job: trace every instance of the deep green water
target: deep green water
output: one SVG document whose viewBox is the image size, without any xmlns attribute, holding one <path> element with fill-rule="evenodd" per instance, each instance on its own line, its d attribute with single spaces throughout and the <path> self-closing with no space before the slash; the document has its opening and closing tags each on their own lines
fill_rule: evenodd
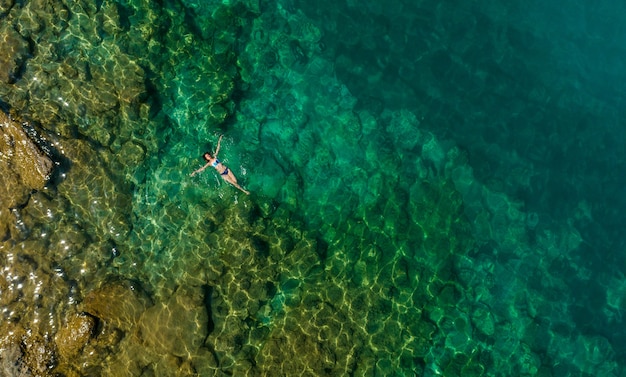
<svg viewBox="0 0 626 377">
<path fill-rule="evenodd" d="M 503 376 L 626 376 L 626 356 L 623 212 L 626 157 L 622 82 L 626 79 L 626 8 L 614 2 L 574 3 L 541 2 L 339 1 L 185 1 L 159 4 L 135 0 L 103 3 L 22 2 L 6 8 L 3 19 L 35 46 L 17 80 L 0 91 L 1 104 L 40 124 L 59 166 L 47 189 L 33 194 L 28 204 L 11 212 L 15 222 L 0 248 L 5 266 L 2 282 L 2 368 L 38 376 L 35 365 L 44 365 L 39 374 L 130 376 L 208 375 Z M 193 178 L 188 175 L 203 164 L 202 151 L 214 150 L 219 136 L 224 135 L 219 157 L 252 194 L 245 197 L 210 169 Z M 76 315 L 95 319 L 94 328 L 73 350 L 63 349 L 58 335 Z M 40 359 L 29 349 L 45 343 Z M 59 28 L 32 26 L 45 19 Z"/>
</svg>

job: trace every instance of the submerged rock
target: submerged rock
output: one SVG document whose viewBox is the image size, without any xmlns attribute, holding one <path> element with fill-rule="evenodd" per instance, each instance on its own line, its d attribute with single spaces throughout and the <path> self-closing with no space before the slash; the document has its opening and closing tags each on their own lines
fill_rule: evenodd
<svg viewBox="0 0 626 377">
<path fill-rule="evenodd" d="M 68 319 L 67 325 L 59 330 L 55 337 L 55 341 L 60 355 L 68 359 L 76 356 L 88 341 L 92 334 L 95 324 L 94 318 L 83 314 L 81 315 L 76 315 Z"/>
<path fill-rule="evenodd" d="M 53 163 L 28 136 L 20 124 L 1 111 L 0 114 L 0 208 L 11 208 L 24 202 L 31 191 L 42 189 L 45 185 L 53 168 Z"/>
<path fill-rule="evenodd" d="M 123 330 L 128 330 L 134 326 L 144 311 L 152 304 L 150 300 L 138 287 L 126 282 L 116 282 L 104 286 L 88 293 L 83 301 L 84 311 L 96 317 L 105 322 Z"/>
<path fill-rule="evenodd" d="M 0 29 L 0 35 L 2 35 L 2 43 L 0 43 L 0 83 L 11 84 L 15 82 L 19 77 L 27 58 L 30 53 L 28 43 L 9 23 L 3 21 L 3 25 Z M 4 9 L 6 9 L 5 0 L 0 3 L 0 16 L 4 13 Z"/>
<path fill-rule="evenodd" d="M 20 346 L 20 341 L 24 336 L 24 329 L 18 325 L 13 325 L 8 328 L 12 331 L 6 331 L 0 338 L 0 370 L 3 376 L 29 376 L 31 375 L 27 365 L 25 363 L 26 357 Z"/>
<path fill-rule="evenodd" d="M 22 373 L 26 373 L 23 371 L 30 371 L 28 375 L 46 377 L 51 375 L 50 370 L 55 362 L 53 349 L 43 336 L 36 334 L 29 335 L 27 330 L 25 330 L 26 336 L 22 337 L 21 342 L 23 346 L 22 349 L 23 351 L 22 360 L 26 369 L 22 369 Z"/>
<path fill-rule="evenodd" d="M 199 288 L 186 290 L 180 289 L 166 302 L 158 303 L 144 312 L 139 322 L 138 335 L 144 345 L 160 354 L 171 354 L 177 357 L 184 357 L 194 353 L 201 347 L 208 332 L 209 317 L 203 301 L 204 297 Z"/>
</svg>

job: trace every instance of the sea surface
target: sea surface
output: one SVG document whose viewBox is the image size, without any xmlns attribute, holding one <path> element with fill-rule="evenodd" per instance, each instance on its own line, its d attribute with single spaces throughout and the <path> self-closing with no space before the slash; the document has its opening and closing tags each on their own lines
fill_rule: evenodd
<svg viewBox="0 0 626 377">
<path fill-rule="evenodd" d="M 0 213 L 0 376 L 626 376 L 626 240 L 624 233 L 626 166 L 626 4 L 615 1 L 477 1 L 147 0 L 0 0 L 0 107 L 23 125 L 55 167 L 46 187 Z M 223 134 L 218 155 L 250 196 L 227 184 L 212 167 L 192 177 L 191 173 L 205 164 L 201 154 L 215 151 Z"/>
</svg>

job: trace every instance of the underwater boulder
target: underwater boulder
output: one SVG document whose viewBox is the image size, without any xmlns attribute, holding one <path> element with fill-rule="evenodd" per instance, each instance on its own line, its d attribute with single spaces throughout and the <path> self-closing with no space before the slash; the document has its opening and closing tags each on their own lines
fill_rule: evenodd
<svg viewBox="0 0 626 377">
<path fill-rule="evenodd" d="M 122 330 L 128 330 L 135 325 L 144 311 L 152 304 L 150 299 L 145 295 L 139 287 L 128 282 L 115 282 L 103 286 L 88 293 L 83 302 L 83 310 L 87 313 L 104 321 Z"/>
<path fill-rule="evenodd" d="M 43 377 L 51 376 L 50 369 L 55 363 L 53 350 L 50 345 L 41 335 L 35 334 L 28 334 L 28 330 L 25 330 L 25 336 L 22 337 L 21 342 L 22 346 L 21 348 L 23 353 L 19 362 L 23 363 L 23 366 L 20 370 L 21 373 L 26 373 L 31 372 L 28 375 Z"/>
<path fill-rule="evenodd" d="M 160 302 L 145 311 L 141 316 L 137 330 L 138 339 L 142 339 L 144 345 L 160 354 L 171 354 L 177 357 L 184 357 L 197 352 L 202 345 L 208 334 L 209 317 L 204 301 L 204 296 L 200 288 L 191 288 L 187 289 L 179 289 L 171 296 L 167 302 Z"/>
<path fill-rule="evenodd" d="M 60 355 L 65 358 L 68 359 L 75 357 L 89 340 L 96 324 L 94 318 L 84 314 L 78 314 L 80 315 L 75 315 L 68 319 L 66 326 L 60 328 L 55 337 L 55 342 Z"/>
<path fill-rule="evenodd" d="M 28 136 L 21 124 L 12 119 L 3 112 L 0 112 L 0 178 L 0 209 L 14 208 L 26 202 L 32 190 L 40 190 L 45 186 L 53 168 L 53 163 Z"/>
<path fill-rule="evenodd" d="M 10 84 L 14 83 L 18 80 L 26 60 L 29 54 L 29 49 L 28 42 L 13 28 L 11 24 L 7 22 L 3 22 L 4 26 L 0 27 L 0 34 L 2 37 L 0 44 L 0 83 L 6 84 Z"/>
</svg>

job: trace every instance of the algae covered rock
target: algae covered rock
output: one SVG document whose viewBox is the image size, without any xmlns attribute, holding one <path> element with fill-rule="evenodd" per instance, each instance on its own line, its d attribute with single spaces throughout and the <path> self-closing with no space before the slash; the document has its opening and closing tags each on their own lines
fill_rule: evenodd
<svg viewBox="0 0 626 377">
<path fill-rule="evenodd" d="M 22 359 L 26 370 L 30 371 L 31 375 L 45 377 L 51 375 L 50 368 L 54 363 L 54 353 L 49 342 L 46 341 L 45 338 L 40 335 L 27 335 L 22 338 L 22 348 L 23 352 Z"/>
<path fill-rule="evenodd" d="M 0 82 L 4 84 L 11 84 L 16 81 L 29 54 L 29 48 L 28 43 L 9 23 L 3 22 L 3 26 L 0 29 Z M 2 15 L 2 8 L 5 7 L 1 2 L 0 5 L 0 15 Z"/>
<path fill-rule="evenodd" d="M 32 190 L 41 190 L 45 185 L 53 168 L 53 163 L 28 136 L 20 123 L 13 120 L 4 113 L 0 111 L 0 210 L 17 206 L 25 201 Z"/>
<path fill-rule="evenodd" d="M 69 319 L 66 326 L 60 329 L 56 335 L 55 340 L 60 355 L 68 359 L 76 356 L 88 341 L 92 334 L 95 324 L 94 318 L 83 314 L 79 315 L 75 315 Z"/>
<path fill-rule="evenodd" d="M 486 336 L 493 336 L 495 332 L 496 325 L 492 313 L 485 307 L 479 307 L 473 311 L 471 319 L 473 324 L 478 332 Z"/>
<path fill-rule="evenodd" d="M 116 282 L 106 285 L 87 294 L 83 302 L 85 312 L 94 316 L 110 324 L 123 330 L 127 330 L 136 324 L 142 313 L 151 305 L 151 301 L 147 296 L 143 294 L 140 288 L 127 282 Z"/>
<path fill-rule="evenodd" d="M 111 172 L 102 162 L 114 159 L 110 151 L 98 151 L 88 141 L 76 140 L 65 146 L 64 151 L 65 157 L 72 161 L 72 165 L 64 181 L 58 185 L 58 192 L 69 199 L 73 207 L 83 222 L 89 224 L 86 228 L 95 237 L 105 235 L 118 242 L 125 238 L 129 231 L 131 203 L 130 185 L 116 176 L 117 172 Z M 128 161 L 129 165 L 135 161 Z"/>
<path fill-rule="evenodd" d="M 168 301 L 158 303 L 144 312 L 139 323 L 139 336 L 147 347 L 161 354 L 171 354 L 178 357 L 183 357 L 195 352 L 201 347 L 208 332 L 209 317 L 204 302 L 204 297 L 200 289 L 183 291 L 179 289 L 172 295 Z"/>
<path fill-rule="evenodd" d="M 25 354 L 20 347 L 21 338 L 25 338 L 25 330 L 18 324 L 13 324 L 8 326 L 7 331 L 3 331 L 3 333 L 0 337 L 0 371 L 3 376 L 26 376 L 31 375 L 25 362 Z"/>
<path fill-rule="evenodd" d="M 0 0 L 0 16 L 2 16 L 6 14 L 11 8 L 14 4 L 14 0 Z"/>
</svg>

